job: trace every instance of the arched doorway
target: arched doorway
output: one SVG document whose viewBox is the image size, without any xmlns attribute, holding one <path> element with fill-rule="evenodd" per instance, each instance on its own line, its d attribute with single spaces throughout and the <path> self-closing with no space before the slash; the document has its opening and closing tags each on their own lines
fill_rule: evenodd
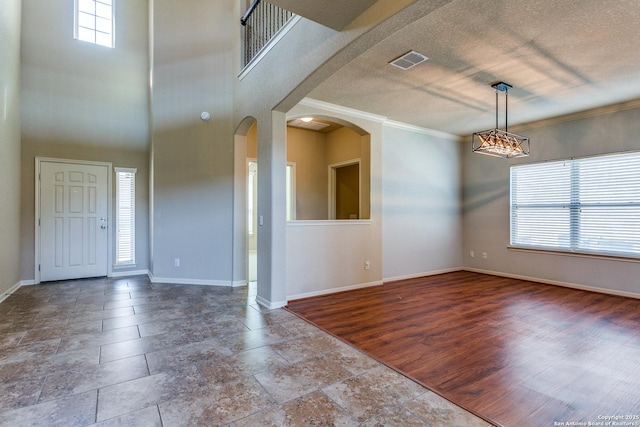
<svg viewBox="0 0 640 427">
<path fill-rule="evenodd" d="M 257 233 L 255 228 L 257 211 L 257 120 L 252 117 L 247 117 L 241 123 L 236 130 L 234 138 L 234 196 L 233 273 L 235 286 L 241 286 L 257 281 Z"/>
</svg>

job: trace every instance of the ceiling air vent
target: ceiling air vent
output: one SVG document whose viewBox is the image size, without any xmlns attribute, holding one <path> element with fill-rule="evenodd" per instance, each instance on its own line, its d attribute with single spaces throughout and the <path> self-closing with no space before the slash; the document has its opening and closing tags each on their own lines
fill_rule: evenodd
<svg viewBox="0 0 640 427">
<path fill-rule="evenodd" d="M 403 70 L 407 70 L 427 60 L 428 57 L 419 53 L 414 51 L 411 51 L 388 63 Z"/>
</svg>

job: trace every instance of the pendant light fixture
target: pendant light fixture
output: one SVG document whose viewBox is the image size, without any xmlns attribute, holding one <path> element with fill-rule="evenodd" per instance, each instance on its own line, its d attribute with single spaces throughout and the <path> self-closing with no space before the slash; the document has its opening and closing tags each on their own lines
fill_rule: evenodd
<svg viewBox="0 0 640 427">
<path fill-rule="evenodd" d="M 474 133 L 472 137 L 472 148 L 474 152 L 487 155 L 505 158 L 515 158 L 528 156 L 530 151 L 529 138 L 523 136 L 508 132 L 508 91 L 512 86 L 503 82 L 498 82 L 491 85 L 496 91 L 496 128 L 488 130 Z M 505 92 L 505 130 L 498 129 L 498 104 L 499 92 Z"/>
</svg>

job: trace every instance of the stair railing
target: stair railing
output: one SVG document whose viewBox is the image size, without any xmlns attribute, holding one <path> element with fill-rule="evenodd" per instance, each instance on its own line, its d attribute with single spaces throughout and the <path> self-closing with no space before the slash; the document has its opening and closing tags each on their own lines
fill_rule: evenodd
<svg viewBox="0 0 640 427">
<path fill-rule="evenodd" d="M 278 32 L 295 14 L 272 4 L 266 1 L 258 0 L 254 0 L 241 19 L 241 24 L 243 28 L 243 42 L 242 67 L 247 66 L 260 52 Z"/>
</svg>

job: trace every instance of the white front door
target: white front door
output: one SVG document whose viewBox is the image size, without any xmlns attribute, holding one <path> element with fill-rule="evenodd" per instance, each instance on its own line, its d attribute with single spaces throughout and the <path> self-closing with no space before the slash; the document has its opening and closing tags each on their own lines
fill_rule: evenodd
<svg viewBox="0 0 640 427">
<path fill-rule="evenodd" d="M 46 281 L 90 277 L 106 276 L 108 260 L 108 189 L 109 167 L 105 165 L 81 164 L 47 161 L 41 161 L 40 169 L 40 281 Z"/>
</svg>

